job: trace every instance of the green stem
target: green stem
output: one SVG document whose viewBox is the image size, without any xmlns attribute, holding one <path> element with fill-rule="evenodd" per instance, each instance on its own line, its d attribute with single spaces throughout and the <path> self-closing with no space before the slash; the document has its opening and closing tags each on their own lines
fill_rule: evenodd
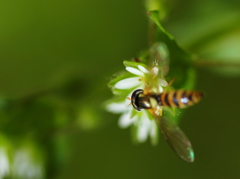
<svg viewBox="0 0 240 179">
<path fill-rule="evenodd" d="M 149 44 L 150 48 L 155 42 L 156 36 L 157 27 L 153 20 L 150 18 L 149 19 Z"/>
<path fill-rule="evenodd" d="M 213 62 L 211 58 L 211 61 L 204 59 L 206 60 L 198 60 L 194 61 L 194 65 L 201 67 L 235 67 L 240 68 L 240 63 L 233 63 L 219 62 L 219 60 L 215 59 Z"/>
</svg>

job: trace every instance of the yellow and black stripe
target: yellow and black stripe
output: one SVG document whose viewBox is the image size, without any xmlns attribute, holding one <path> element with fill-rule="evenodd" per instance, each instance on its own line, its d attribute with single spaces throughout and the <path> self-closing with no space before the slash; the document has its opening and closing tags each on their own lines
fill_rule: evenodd
<svg viewBox="0 0 240 179">
<path fill-rule="evenodd" d="M 203 97 L 204 96 L 202 92 L 192 91 L 177 90 L 177 91 L 164 92 L 164 93 L 159 94 L 159 98 L 158 96 L 157 98 L 159 105 L 172 107 L 183 108 L 190 106 L 200 101 Z"/>
</svg>

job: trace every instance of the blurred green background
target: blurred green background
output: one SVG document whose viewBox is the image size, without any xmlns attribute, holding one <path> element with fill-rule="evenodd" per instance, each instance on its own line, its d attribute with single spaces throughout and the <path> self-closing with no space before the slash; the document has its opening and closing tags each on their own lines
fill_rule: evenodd
<svg viewBox="0 0 240 179">
<path fill-rule="evenodd" d="M 124 69 L 123 60 L 138 56 L 140 51 L 148 48 L 148 17 L 144 1 L 135 0 L 129 1 L 125 0 L 59 1 L 32 1 L 28 0 L 18 1 L 10 1 L 2 0 L 0 4 L 0 81 L 1 103 L 0 124 L 1 136 L 0 145 L 9 151 L 8 154 L 12 160 L 19 149 L 26 147 L 32 152 L 33 160 L 42 165 L 41 171 L 46 178 L 66 179 L 91 178 L 136 178 L 140 179 L 151 178 L 182 178 L 189 179 L 240 178 L 240 131 L 239 94 L 240 80 L 239 76 L 240 52 L 240 0 L 234 0 L 192 1 L 188 0 L 178 1 L 163 1 L 163 8 L 168 16 L 162 21 L 164 26 L 175 38 L 179 45 L 191 53 L 195 53 L 205 59 L 212 59 L 223 64 L 217 68 L 213 66 L 197 67 L 197 84 L 196 89 L 205 91 L 207 96 L 204 100 L 195 106 L 188 109 L 184 115 L 180 125 L 192 142 L 197 160 L 191 164 L 184 162 L 177 157 L 162 138 L 156 147 L 151 146 L 149 141 L 143 144 L 135 145 L 131 142 L 129 129 L 123 130 L 117 126 L 118 115 L 110 114 L 104 111 L 102 103 L 113 95 L 106 85 L 113 74 Z M 16 175 L 16 178 L 40 178 L 35 175 Z M 24 158 L 16 165 L 21 166 L 24 162 Z M 4 169 L 4 162 L 0 162 L 0 167 Z M 32 170 L 31 161 L 27 170 Z M 5 173 L 0 169 L 0 177 Z M 223 65 L 228 63 L 236 65 Z"/>
</svg>

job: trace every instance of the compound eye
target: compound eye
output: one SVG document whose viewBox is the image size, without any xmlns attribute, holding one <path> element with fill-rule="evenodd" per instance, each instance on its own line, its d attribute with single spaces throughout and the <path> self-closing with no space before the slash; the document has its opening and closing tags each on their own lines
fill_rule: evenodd
<svg viewBox="0 0 240 179">
<path fill-rule="evenodd" d="M 132 94 L 131 98 L 131 102 L 133 106 L 136 110 L 141 111 L 138 100 L 139 99 L 139 95 L 142 94 L 143 94 L 143 90 L 142 89 L 139 89 L 135 90 Z"/>
</svg>

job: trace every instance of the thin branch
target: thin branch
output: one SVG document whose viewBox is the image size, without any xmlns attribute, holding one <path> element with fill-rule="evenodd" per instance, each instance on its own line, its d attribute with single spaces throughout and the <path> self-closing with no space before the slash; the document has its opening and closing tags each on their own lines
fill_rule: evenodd
<svg viewBox="0 0 240 179">
<path fill-rule="evenodd" d="M 222 60 L 218 59 L 220 60 L 216 59 L 211 59 L 211 61 L 207 60 L 208 59 L 202 60 L 203 59 L 194 61 L 194 63 L 196 66 L 203 67 L 231 67 L 240 68 L 240 60 L 236 59 L 236 61 L 238 60 L 239 62 L 229 62 L 231 63 L 227 62 L 218 62 Z"/>
<path fill-rule="evenodd" d="M 156 25 L 150 18 L 149 23 L 149 46 L 152 46 L 154 44 L 156 37 L 156 32 L 157 30 Z"/>
</svg>

